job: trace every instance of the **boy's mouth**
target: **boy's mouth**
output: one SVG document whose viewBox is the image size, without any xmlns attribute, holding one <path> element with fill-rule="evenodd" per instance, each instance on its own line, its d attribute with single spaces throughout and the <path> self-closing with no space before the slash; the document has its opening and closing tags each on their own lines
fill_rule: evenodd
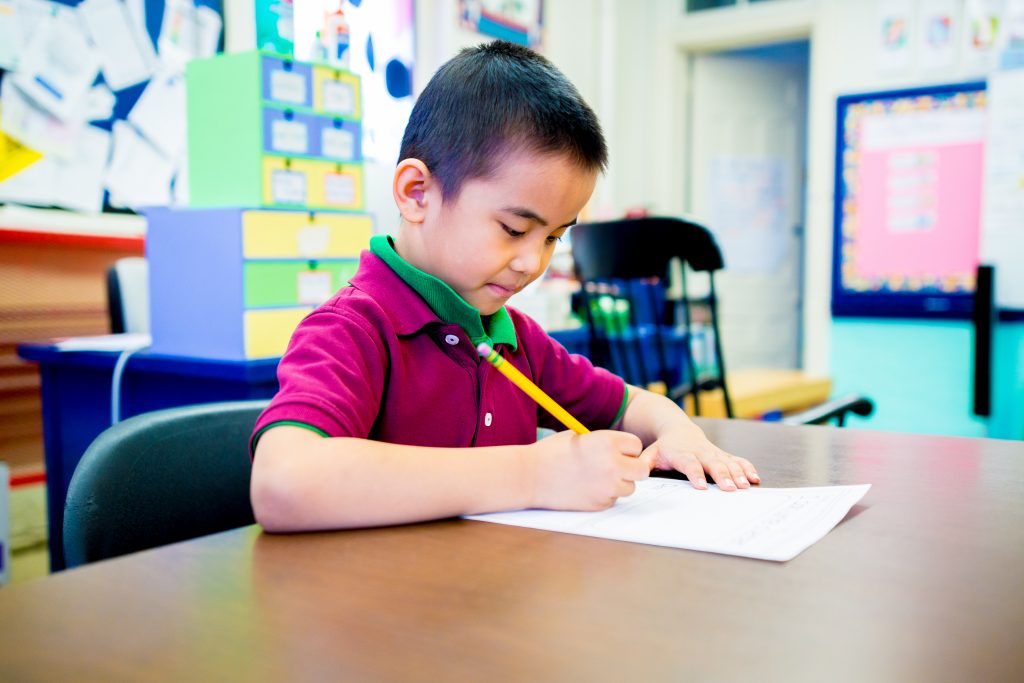
<svg viewBox="0 0 1024 683">
<path fill-rule="evenodd" d="M 510 297 L 519 291 L 519 287 L 514 285 L 510 286 L 507 286 L 496 283 L 488 283 L 487 286 L 491 291 L 499 296 L 506 297 Z"/>
</svg>

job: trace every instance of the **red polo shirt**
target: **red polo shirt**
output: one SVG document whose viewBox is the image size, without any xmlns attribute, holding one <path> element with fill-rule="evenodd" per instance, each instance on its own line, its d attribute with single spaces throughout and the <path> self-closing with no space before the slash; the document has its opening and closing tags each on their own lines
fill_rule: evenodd
<svg viewBox="0 0 1024 683">
<path fill-rule="evenodd" d="M 331 437 L 348 436 L 418 446 L 457 447 L 524 444 L 536 441 L 537 426 L 563 430 L 562 426 L 480 356 L 464 328 L 440 318 L 418 292 L 377 255 L 363 251 L 358 271 L 349 284 L 305 319 L 296 330 L 277 371 L 281 389 L 256 423 L 252 445 L 264 429 L 283 423 L 299 424 Z M 530 318 L 512 308 L 505 308 L 516 332 L 514 343 L 496 343 L 497 351 L 591 430 L 611 428 L 623 413 L 626 397 L 624 380 L 591 364 L 587 358 L 569 353 Z"/>
</svg>

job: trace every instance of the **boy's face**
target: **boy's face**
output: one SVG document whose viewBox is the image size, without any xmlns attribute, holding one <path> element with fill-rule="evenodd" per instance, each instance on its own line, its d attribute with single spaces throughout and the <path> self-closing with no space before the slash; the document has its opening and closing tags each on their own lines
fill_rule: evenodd
<svg viewBox="0 0 1024 683">
<path fill-rule="evenodd" d="M 446 201 L 430 201 L 423 225 L 424 263 L 415 265 L 443 280 L 483 315 L 491 315 L 501 308 L 511 296 L 538 278 L 546 269 L 558 240 L 575 221 L 594 190 L 598 172 L 584 170 L 564 155 L 515 152 L 506 157 L 490 177 L 465 180 L 457 196 Z M 440 200 L 440 187 L 430 190 Z"/>
</svg>

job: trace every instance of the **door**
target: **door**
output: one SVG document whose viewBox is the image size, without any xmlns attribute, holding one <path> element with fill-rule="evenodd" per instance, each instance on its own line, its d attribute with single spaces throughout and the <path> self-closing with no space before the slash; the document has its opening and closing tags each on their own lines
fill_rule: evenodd
<svg viewBox="0 0 1024 683">
<path fill-rule="evenodd" d="M 689 129 L 687 136 L 687 205 L 692 216 L 712 229 L 723 252 L 725 270 L 716 278 L 726 368 L 765 367 L 796 368 L 800 365 L 804 186 L 809 48 L 806 41 L 690 56 Z"/>
</svg>

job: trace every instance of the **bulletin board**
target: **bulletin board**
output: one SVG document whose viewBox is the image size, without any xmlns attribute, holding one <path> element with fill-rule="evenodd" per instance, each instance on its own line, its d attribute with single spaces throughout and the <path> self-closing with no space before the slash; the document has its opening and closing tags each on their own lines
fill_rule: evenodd
<svg viewBox="0 0 1024 683">
<path fill-rule="evenodd" d="M 837 126 L 832 313 L 836 316 L 970 318 L 980 249 L 987 97 L 984 81 L 943 86 L 842 96 L 837 101 Z"/>
</svg>

